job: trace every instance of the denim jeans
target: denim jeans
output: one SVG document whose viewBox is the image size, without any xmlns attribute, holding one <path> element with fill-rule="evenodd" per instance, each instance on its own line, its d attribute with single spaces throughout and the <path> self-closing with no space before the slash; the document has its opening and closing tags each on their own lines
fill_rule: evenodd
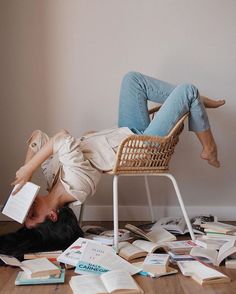
<svg viewBox="0 0 236 294">
<path fill-rule="evenodd" d="M 186 113 L 189 112 L 189 131 L 199 132 L 204 131 L 210 128 L 206 110 L 200 98 L 199 92 L 195 86 L 190 84 L 183 84 L 176 86 L 170 84 L 142 74 L 137 72 L 130 72 L 123 77 L 120 93 L 119 116 L 118 127 L 128 127 L 135 133 L 149 135 L 163 136 L 167 135 L 180 118 Z M 152 101 L 163 105 L 151 122 L 150 120 L 148 110 L 148 101 Z"/>
</svg>

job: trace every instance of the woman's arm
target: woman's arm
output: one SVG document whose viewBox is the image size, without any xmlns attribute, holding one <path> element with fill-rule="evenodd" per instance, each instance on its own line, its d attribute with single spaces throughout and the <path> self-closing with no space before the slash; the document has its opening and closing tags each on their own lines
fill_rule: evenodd
<svg viewBox="0 0 236 294">
<path fill-rule="evenodd" d="M 52 137 L 49 140 L 37 153 L 20 168 L 16 173 L 16 177 L 12 185 L 14 185 L 18 184 L 18 186 L 14 192 L 13 195 L 17 193 L 24 186 L 26 182 L 30 180 L 33 174 L 40 165 L 53 154 L 53 146 L 56 138 L 61 135 L 62 135 L 68 132 L 64 130 L 62 130 Z"/>
</svg>

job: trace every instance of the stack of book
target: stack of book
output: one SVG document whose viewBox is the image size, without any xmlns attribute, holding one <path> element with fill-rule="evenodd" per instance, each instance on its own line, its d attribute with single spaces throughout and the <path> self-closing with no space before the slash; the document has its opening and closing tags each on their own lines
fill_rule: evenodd
<svg viewBox="0 0 236 294">
<path fill-rule="evenodd" d="M 15 281 L 15 285 L 41 284 L 64 283 L 65 275 L 65 271 L 60 268 L 46 258 L 46 257 L 27 260 L 21 262 L 17 259 L 13 257 L 5 255 L 0 255 L 0 259 L 7 265 L 20 267 L 23 271 L 19 272 Z"/>
<path fill-rule="evenodd" d="M 220 222 L 208 222 L 204 224 L 201 224 L 201 226 L 204 230 L 204 232 L 208 235 L 236 235 L 236 226 Z"/>
</svg>

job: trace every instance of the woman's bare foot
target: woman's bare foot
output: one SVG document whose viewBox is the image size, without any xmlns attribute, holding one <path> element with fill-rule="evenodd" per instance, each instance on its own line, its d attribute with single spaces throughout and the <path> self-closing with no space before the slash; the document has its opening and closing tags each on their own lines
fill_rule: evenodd
<svg viewBox="0 0 236 294">
<path fill-rule="evenodd" d="M 223 106 L 225 104 L 225 100 L 223 99 L 216 100 L 208 98 L 209 97 L 201 96 L 201 98 L 203 102 L 205 107 L 208 108 L 217 108 Z"/>
<path fill-rule="evenodd" d="M 208 150 L 204 149 L 203 150 L 201 154 L 201 158 L 208 161 L 209 164 L 213 166 L 218 168 L 219 166 L 220 168 L 220 163 L 217 158 L 217 154 L 216 145 L 215 148 L 209 149 Z"/>
</svg>

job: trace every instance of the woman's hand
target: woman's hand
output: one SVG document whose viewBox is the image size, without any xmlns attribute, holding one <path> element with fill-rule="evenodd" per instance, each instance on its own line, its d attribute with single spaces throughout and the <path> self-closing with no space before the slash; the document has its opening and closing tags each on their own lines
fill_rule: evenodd
<svg viewBox="0 0 236 294">
<path fill-rule="evenodd" d="M 26 182 L 30 181 L 33 174 L 33 171 L 27 164 L 23 166 L 16 172 L 16 177 L 14 181 L 11 185 L 16 185 L 18 184 L 17 188 L 16 188 L 12 194 L 14 195 L 21 190 L 21 189 L 26 183 Z"/>
</svg>

